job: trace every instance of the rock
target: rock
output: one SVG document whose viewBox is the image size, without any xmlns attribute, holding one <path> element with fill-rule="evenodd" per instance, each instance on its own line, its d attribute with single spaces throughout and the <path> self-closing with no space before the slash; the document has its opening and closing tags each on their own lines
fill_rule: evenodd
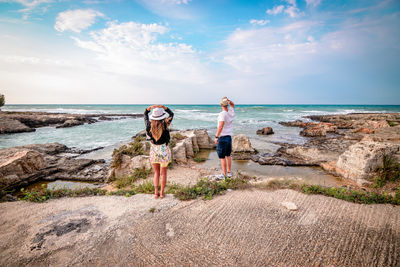
<svg viewBox="0 0 400 267">
<path fill-rule="evenodd" d="M 10 148 L 12 149 L 0 149 L 0 188 L 4 189 L 11 188 L 29 183 L 39 179 L 38 172 L 47 165 L 43 156 L 39 153 L 35 151 L 26 149 Z"/>
<path fill-rule="evenodd" d="M 34 129 L 29 127 L 17 120 L 5 118 L 1 118 L 0 116 L 0 134 L 18 133 L 25 132 L 32 132 L 36 130 Z"/>
<path fill-rule="evenodd" d="M 256 151 L 252 146 L 250 141 L 248 137 L 242 134 L 238 134 L 240 135 L 235 135 L 232 141 L 232 158 L 235 159 L 244 160 L 251 159 L 251 155 L 255 153 L 256 153 Z"/>
<path fill-rule="evenodd" d="M 186 144 L 185 140 L 175 145 L 176 146 L 172 149 L 173 159 L 174 160 L 179 163 L 186 163 L 187 161 Z"/>
<path fill-rule="evenodd" d="M 285 122 L 279 122 L 279 124 L 280 124 L 287 127 L 299 127 L 304 128 L 309 126 L 313 126 L 317 123 L 309 122 L 304 122 L 300 120 L 295 120 L 297 121 Z"/>
<path fill-rule="evenodd" d="M 300 134 L 300 135 L 308 137 L 322 137 L 326 136 L 326 131 L 324 127 L 320 127 L 316 126 L 314 127 L 308 127 L 301 131 Z"/>
<path fill-rule="evenodd" d="M 291 211 L 295 211 L 299 209 L 298 208 L 295 204 L 296 203 L 290 202 L 282 202 L 281 205 L 287 209 Z"/>
<path fill-rule="evenodd" d="M 260 135 L 267 135 L 274 134 L 273 129 L 270 127 L 267 127 L 263 128 L 259 130 L 258 129 L 256 133 Z"/>
<path fill-rule="evenodd" d="M 361 127 L 356 129 L 352 132 L 355 133 L 360 133 L 369 134 L 373 134 L 375 131 L 369 128 L 368 128 Z"/>
<path fill-rule="evenodd" d="M 72 119 L 71 120 L 67 120 L 61 125 L 55 127 L 58 128 L 64 128 L 76 126 L 81 125 L 85 124 L 84 123 L 83 121 L 80 121 Z"/>
<path fill-rule="evenodd" d="M 384 155 L 389 156 L 399 153 L 400 149 L 400 145 L 391 143 L 383 143 L 372 141 L 367 139 L 363 139 L 363 140 L 349 147 L 349 149 L 339 156 L 336 166 L 336 172 L 342 176 L 346 178 L 351 179 L 356 181 L 360 179 L 371 180 L 373 172 L 374 172 L 379 168 L 383 166 L 383 159 Z"/>
<path fill-rule="evenodd" d="M 112 118 L 104 116 L 101 116 L 97 119 L 107 121 L 114 120 Z"/>
<path fill-rule="evenodd" d="M 134 156 L 136 157 L 131 157 L 127 155 L 123 155 L 121 161 L 120 165 L 118 167 L 112 168 L 108 177 L 108 181 L 109 181 L 117 177 L 128 176 L 132 175 L 135 170 L 136 169 L 140 168 L 144 168 L 148 170 L 152 169 L 152 167 L 149 156 L 144 155 Z"/>
<path fill-rule="evenodd" d="M 255 149 L 252 146 L 250 141 L 248 137 L 242 134 L 237 134 L 239 135 L 235 135 L 232 141 L 232 152 L 235 153 L 255 153 Z"/>
<path fill-rule="evenodd" d="M 35 112 L 16 112 L 7 111 L 3 112 L 0 112 L 0 134 L 5 133 L 12 133 L 32 131 L 39 127 L 58 125 L 57 128 L 77 126 L 86 123 L 94 123 L 98 121 L 96 117 L 106 118 L 106 120 L 110 117 L 119 117 L 124 116 L 134 118 L 143 117 L 143 114 L 77 114 L 57 113 Z"/>
<path fill-rule="evenodd" d="M 38 144 L 32 144 L 19 147 L 16 148 L 18 148 L 34 150 L 38 152 L 43 154 L 54 155 L 64 152 L 68 151 L 69 150 L 67 146 L 59 143 L 54 142 L 56 143 Z"/>
</svg>

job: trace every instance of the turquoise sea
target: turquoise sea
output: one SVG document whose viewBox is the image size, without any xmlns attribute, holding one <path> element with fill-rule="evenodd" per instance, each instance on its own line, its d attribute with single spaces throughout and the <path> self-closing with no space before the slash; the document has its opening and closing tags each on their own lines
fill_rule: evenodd
<svg viewBox="0 0 400 267">
<path fill-rule="evenodd" d="M 299 129 L 295 128 L 284 127 L 278 124 L 279 121 L 288 121 L 298 119 L 306 115 L 327 114 L 341 114 L 357 112 L 400 112 L 400 105 L 392 106 L 362 105 L 236 105 L 235 111 L 234 134 L 242 133 L 249 136 L 254 147 L 263 152 L 269 152 L 277 148 L 272 142 L 302 143 L 306 140 L 299 135 Z M 144 128 L 143 118 L 137 119 L 128 118 L 119 120 L 106 121 L 69 128 L 60 128 L 48 127 L 38 128 L 35 132 L 14 134 L 0 135 L 0 148 L 4 148 L 35 143 L 59 142 L 68 146 L 86 149 L 102 146 L 111 147 L 130 140 L 132 136 Z M 216 105 L 169 105 L 175 114 L 172 129 L 183 129 L 204 128 L 208 129 L 210 134 L 214 134 L 216 130 L 218 113 L 220 112 L 220 107 Z M 147 105 L 5 105 L 1 110 L 6 111 L 35 111 L 77 113 L 143 113 Z M 270 136 L 256 136 L 256 130 L 268 126 L 274 128 L 275 134 Z"/>
</svg>

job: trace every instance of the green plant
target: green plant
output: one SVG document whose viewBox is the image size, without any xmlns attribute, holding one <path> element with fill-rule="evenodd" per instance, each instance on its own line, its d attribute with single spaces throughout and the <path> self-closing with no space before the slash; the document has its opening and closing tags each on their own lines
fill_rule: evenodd
<svg viewBox="0 0 400 267">
<path fill-rule="evenodd" d="M 301 188 L 302 191 L 307 194 L 319 194 L 332 197 L 343 200 L 356 203 L 369 204 L 382 204 L 387 203 L 391 204 L 400 205 L 400 192 L 394 196 L 391 195 L 384 192 L 380 194 L 379 193 L 371 192 L 360 191 L 344 188 L 326 187 L 318 185 L 302 185 Z"/>
<path fill-rule="evenodd" d="M 388 181 L 394 182 L 400 179 L 400 164 L 395 160 L 393 156 L 387 155 L 383 155 L 383 162 L 382 167 L 377 170 L 377 177 L 375 177 L 375 187 L 381 187 L 385 185 Z"/>
<path fill-rule="evenodd" d="M 151 213 L 154 213 L 156 209 L 157 208 L 153 207 L 149 209 L 150 214 Z"/>
<path fill-rule="evenodd" d="M 178 140 L 182 140 L 186 138 L 186 137 L 179 133 L 176 133 L 172 135 L 172 138 Z"/>
<path fill-rule="evenodd" d="M 205 161 L 208 159 L 201 157 L 195 157 L 193 160 L 198 163 L 200 163 Z"/>
<path fill-rule="evenodd" d="M 5 96 L 2 94 L 0 94 L 0 107 L 4 106 L 5 102 Z"/>
<path fill-rule="evenodd" d="M 239 178 L 227 178 L 221 181 L 211 181 L 206 178 L 202 178 L 204 179 L 199 180 L 195 185 L 186 187 L 176 188 L 174 196 L 180 200 L 186 200 L 195 199 L 200 196 L 204 199 L 208 200 L 213 198 L 213 196 L 221 194 L 228 189 L 235 189 L 243 187 L 247 184 L 246 180 Z"/>
<path fill-rule="evenodd" d="M 122 156 L 125 155 L 132 156 L 132 157 L 140 155 L 145 155 L 146 153 L 145 149 L 144 148 L 144 144 L 141 142 L 145 140 L 144 137 L 138 136 L 136 137 L 135 137 L 134 141 L 129 143 L 129 144 L 121 146 L 120 148 L 114 150 L 112 155 L 113 159 L 111 163 L 111 166 L 115 168 L 115 167 L 119 167 L 122 161 Z"/>
<path fill-rule="evenodd" d="M 176 145 L 176 141 L 173 139 L 170 140 L 168 145 L 170 149 L 173 149 Z"/>
<path fill-rule="evenodd" d="M 151 181 L 147 181 L 143 183 L 138 185 L 138 186 L 133 187 L 133 191 L 134 190 L 136 194 L 137 193 L 153 194 L 155 190 L 153 183 Z"/>
<path fill-rule="evenodd" d="M 394 127 L 394 126 L 398 125 L 398 123 L 394 121 L 388 120 L 387 119 L 387 123 L 388 123 L 390 127 Z"/>
<path fill-rule="evenodd" d="M 115 184 L 117 188 L 122 188 L 128 186 L 132 186 L 134 183 L 135 182 L 140 179 L 145 179 L 150 174 L 151 170 L 147 170 L 147 169 L 143 167 L 144 168 L 136 168 L 131 176 L 125 176 L 119 177 L 115 179 Z"/>
</svg>

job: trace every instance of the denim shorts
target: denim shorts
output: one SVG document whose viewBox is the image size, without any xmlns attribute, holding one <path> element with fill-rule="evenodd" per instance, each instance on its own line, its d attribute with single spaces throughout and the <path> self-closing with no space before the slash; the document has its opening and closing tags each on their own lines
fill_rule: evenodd
<svg viewBox="0 0 400 267">
<path fill-rule="evenodd" d="M 221 158 L 221 159 L 231 155 L 232 147 L 232 140 L 231 136 L 221 136 L 218 140 L 217 149 L 217 153 L 219 158 Z"/>
</svg>

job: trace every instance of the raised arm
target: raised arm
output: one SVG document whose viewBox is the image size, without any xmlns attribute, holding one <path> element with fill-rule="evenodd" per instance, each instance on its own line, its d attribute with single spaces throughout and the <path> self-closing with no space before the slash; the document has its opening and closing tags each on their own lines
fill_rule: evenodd
<svg viewBox="0 0 400 267">
<path fill-rule="evenodd" d="M 146 130 L 147 132 L 150 131 L 151 126 L 149 118 L 149 114 L 151 109 L 149 108 L 151 107 L 149 107 L 145 109 L 144 114 L 144 118 Z"/>
<path fill-rule="evenodd" d="M 229 99 L 228 98 L 229 103 L 232 108 L 234 108 L 235 105 L 234 102 Z"/>
</svg>

